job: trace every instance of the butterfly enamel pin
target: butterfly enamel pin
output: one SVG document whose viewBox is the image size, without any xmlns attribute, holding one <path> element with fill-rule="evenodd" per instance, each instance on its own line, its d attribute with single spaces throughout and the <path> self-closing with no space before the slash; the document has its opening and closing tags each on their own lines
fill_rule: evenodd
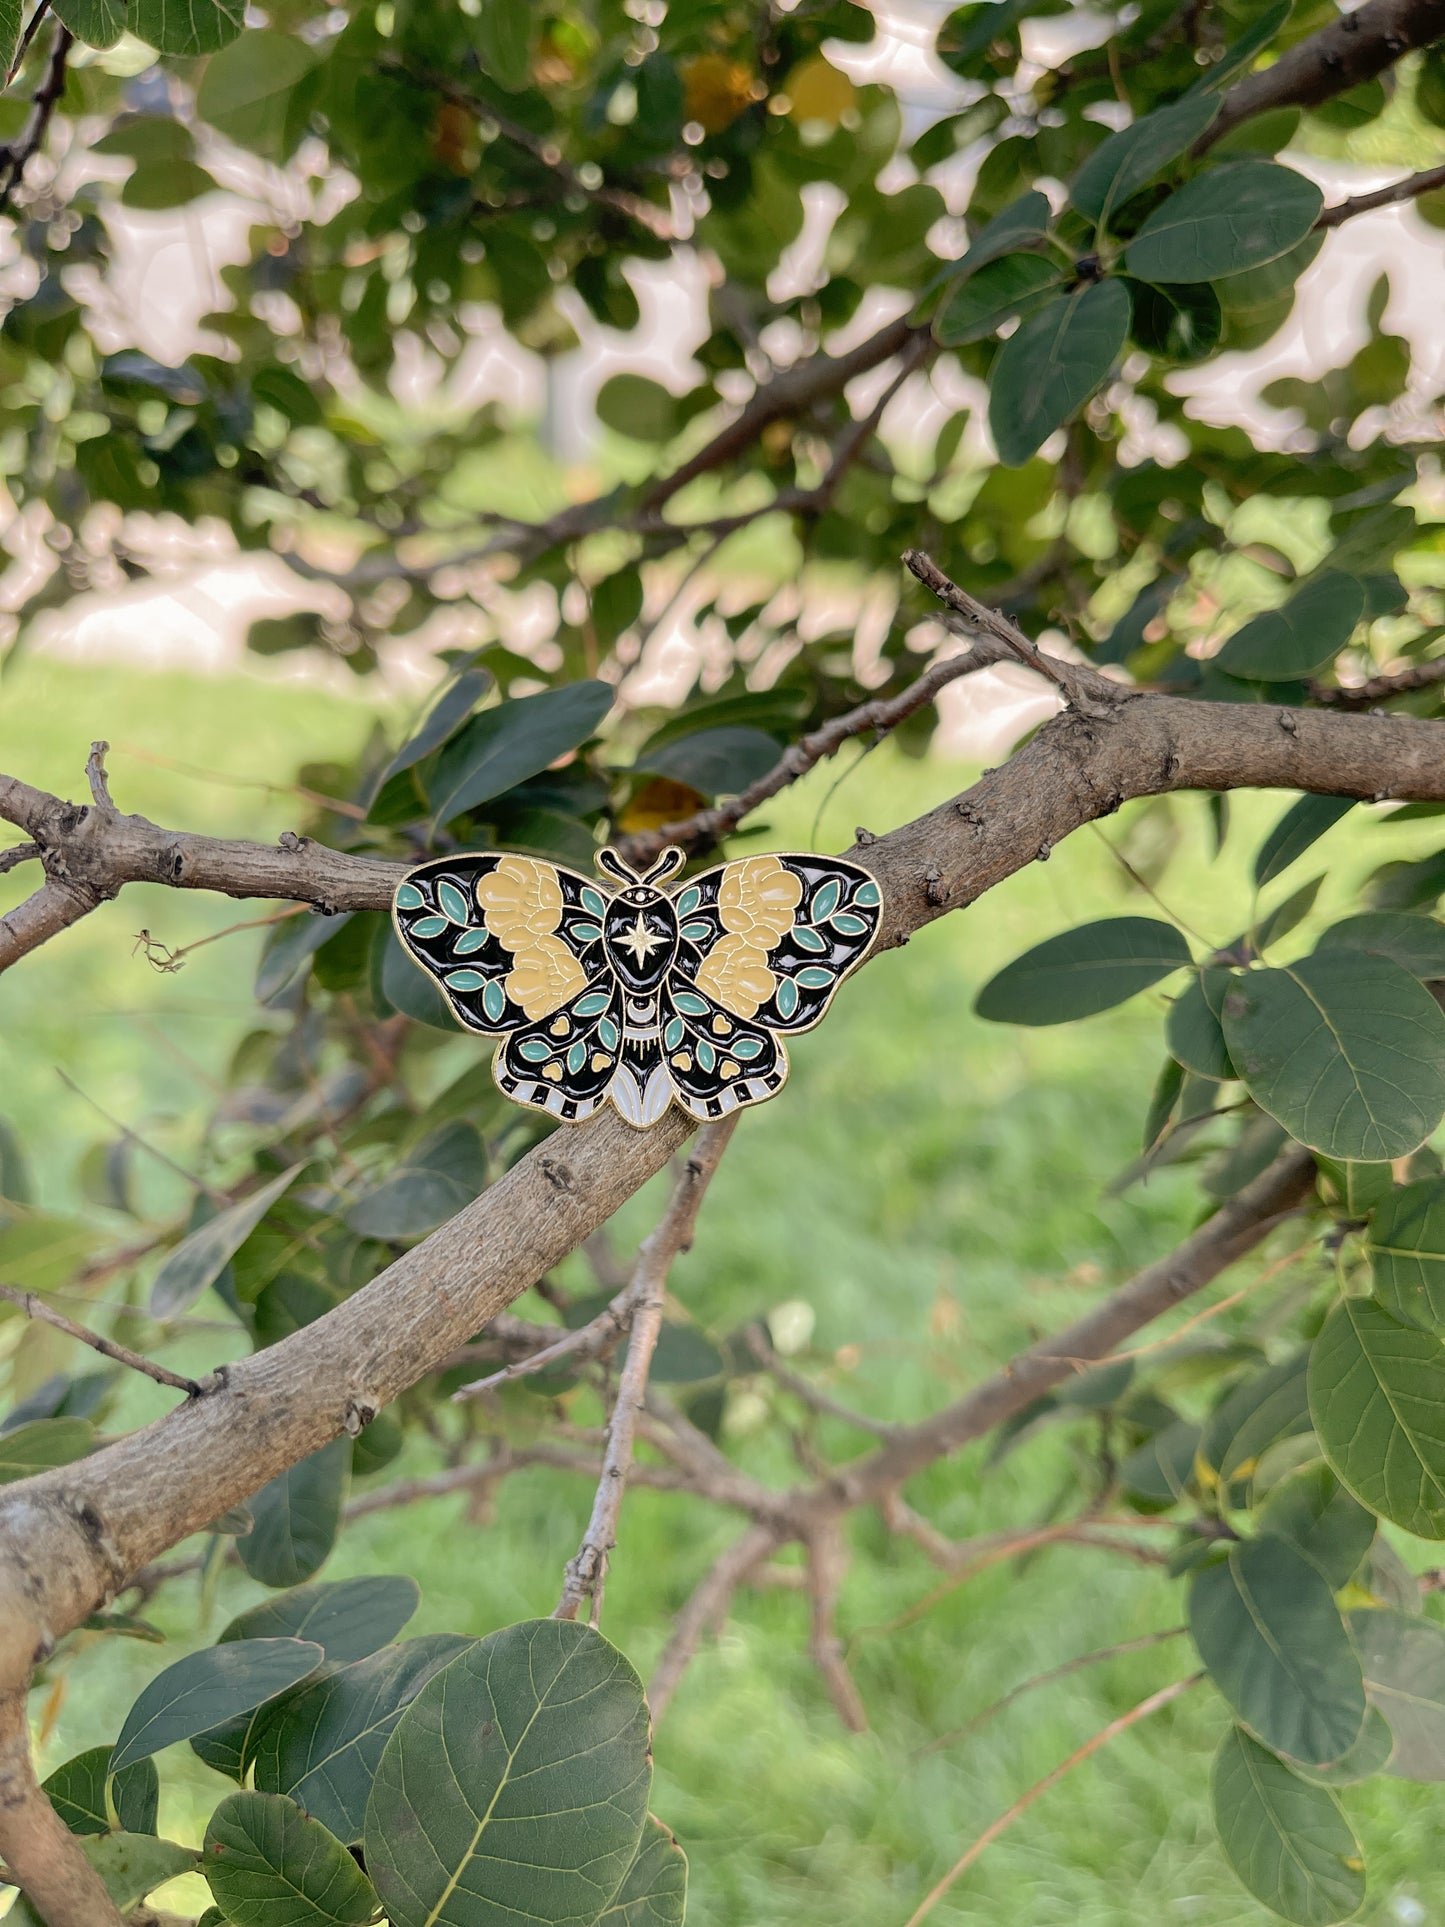
<svg viewBox="0 0 1445 1927">
<path fill-rule="evenodd" d="M 496 1083 L 509 1098 L 566 1122 L 581 1122 L 609 1102 L 632 1127 L 655 1125 L 674 1103 L 704 1122 L 774 1096 L 789 1074 L 784 1038 L 821 1020 L 841 980 L 865 958 L 880 924 L 881 892 L 871 873 L 847 861 L 798 854 L 749 856 L 709 870 L 672 891 L 662 887 L 686 862 L 684 850 L 671 846 L 642 874 L 607 847 L 595 859 L 603 883 L 520 853 L 442 856 L 411 871 L 396 891 L 393 914 L 400 941 L 413 959 L 438 982 L 454 1015 L 469 1029 L 502 1039 L 492 1065 Z"/>
</svg>

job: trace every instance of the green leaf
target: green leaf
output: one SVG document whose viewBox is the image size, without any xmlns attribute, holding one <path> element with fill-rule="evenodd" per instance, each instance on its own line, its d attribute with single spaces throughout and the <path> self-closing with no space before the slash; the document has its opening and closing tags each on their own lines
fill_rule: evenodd
<svg viewBox="0 0 1445 1927">
<path fill-rule="evenodd" d="M 428 1136 L 374 1190 L 363 1195 L 346 1213 L 347 1228 L 363 1236 L 390 1239 L 419 1237 L 455 1215 L 475 1198 L 486 1182 L 486 1159 L 482 1140 L 474 1125 L 459 1119 Z"/>
<path fill-rule="evenodd" d="M 1236 973 L 1223 966 L 1207 966 L 1192 978 L 1172 1005 L 1166 1024 L 1166 1039 L 1172 1056 L 1197 1074 L 1217 1080 L 1232 1079 L 1235 1075 L 1219 1018 L 1223 999 Z"/>
<path fill-rule="evenodd" d="M 71 1463 L 87 1455 L 96 1443 L 95 1427 L 86 1419 L 61 1417 L 34 1420 L 0 1436 L 0 1484 L 11 1482 Z"/>
<path fill-rule="evenodd" d="M 290 1796 L 348 1845 L 360 1841 L 368 1796 L 382 1751 L 403 1710 L 428 1681 L 473 1644 L 455 1635 L 429 1635 L 388 1646 L 291 1694 L 258 1722 L 251 1758 L 257 1788 Z"/>
<path fill-rule="evenodd" d="M 1107 225 L 1114 211 L 1193 145 L 1212 122 L 1220 108 L 1217 98 L 1197 94 L 1145 115 L 1104 141 L 1090 156 L 1075 179 L 1069 195 L 1073 205 L 1094 222 Z"/>
<path fill-rule="evenodd" d="M 622 373 L 609 377 L 602 385 L 595 400 L 595 412 L 603 425 L 632 440 L 657 445 L 670 441 L 679 431 L 683 418 L 679 401 L 660 383 L 639 374 Z"/>
<path fill-rule="evenodd" d="M 443 752 L 433 787 L 439 825 L 526 781 L 589 738 L 614 702 L 615 692 L 607 682 L 583 681 L 497 705 L 474 718 Z"/>
<path fill-rule="evenodd" d="M 42 1789 L 70 1832 L 82 1835 L 101 1835 L 113 1830 L 106 1803 L 106 1784 L 110 1774 L 111 1746 L 99 1746 L 85 1750 L 63 1764 L 42 1783 Z M 159 1789 L 158 1773 L 152 1759 L 139 1759 L 115 1776 L 111 1793 L 120 1830 L 137 1835 L 153 1835 L 156 1829 Z"/>
<path fill-rule="evenodd" d="M 1426 1782 L 1445 1782 L 1445 1630 L 1431 1621 L 1392 1610 L 1370 1610 L 1352 1611 L 1347 1620 L 1359 1652 L 1369 1697 L 1388 1724 L 1394 1744 L 1386 1771 L 1393 1777 Z"/>
<path fill-rule="evenodd" d="M 423 1689 L 404 1714 L 384 1751 L 366 1815 L 365 1859 L 394 1927 L 504 1927 L 523 1913 L 536 1923 L 591 1921 L 609 1904 L 636 1857 L 645 1821 L 651 1774 L 648 1713 L 640 1682 L 627 1660 L 594 1630 L 569 1621 L 535 1620 L 502 1630 L 479 1642 Z"/>
<path fill-rule="evenodd" d="M 452 1013 L 439 986 L 415 961 L 404 948 L 390 924 L 379 922 L 375 949 L 371 953 L 370 978 L 374 1000 L 383 1014 L 395 1011 L 430 1027 L 456 1033 L 464 1028 Z"/>
<path fill-rule="evenodd" d="M 1249 159 L 1210 168 L 1175 192 L 1146 221 L 1124 255 L 1128 272 L 1146 281 L 1170 283 L 1213 281 L 1259 266 L 1287 253 L 1310 231 L 1324 203 L 1320 188 L 1303 176 L 1272 161 Z"/>
<path fill-rule="evenodd" d="M 0 1117 L 0 1199 L 28 1206 L 34 1202 L 33 1182 L 25 1155 L 19 1139 L 7 1120 Z"/>
<path fill-rule="evenodd" d="M 1329 1927 L 1352 1916 L 1363 1902 L 1366 1881 L 1359 1845 L 1332 1792 L 1308 1782 L 1237 1726 L 1226 1735 L 1213 1766 L 1212 1785 L 1215 1822 L 1226 1857 L 1245 1888 L 1271 1910 L 1301 1927 Z"/>
<path fill-rule="evenodd" d="M 342 1843 L 320 1823 L 283 1795 L 243 1790 L 226 1798 L 210 1817 L 203 1844 L 203 1869 L 214 1895 L 233 1927 L 366 1927 L 379 1910 L 375 1889 Z"/>
<path fill-rule="evenodd" d="M 1250 1478 L 1267 1449 L 1283 1440 L 1311 1430 L 1307 1388 L 1308 1354 L 1302 1351 L 1246 1379 L 1231 1389 L 1212 1413 L 1203 1431 L 1198 1457 L 1225 1487 Z"/>
<path fill-rule="evenodd" d="M 191 1654 L 165 1670 L 144 1689 L 127 1716 L 111 1758 L 111 1770 L 118 1774 L 125 1766 L 263 1703 L 307 1676 L 323 1658 L 322 1649 L 315 1643 L 290 1639 L 263 1639 L 236 1642 Z"/>
<path fill-rule="evenodd" d="M 612 1901 L 597 1920 L 596 1927 L 682 1927 L 685 1915 L 688 1868 L 687 1858 L 671 1833 L 655 1816 L 648 1816 L 636 1857 Z"/>
<path fill-rule="evenodd" d="M 1286 1540 L 1317 1567 L 1334 1590 L 1343 1586 L 1355 1572 L 1371 1546 L 1376 1532 L 1376 1519 L 1345 1490 L 1326 1464 L 1306 1466 L 1275 1486 L 1258 1515 L 1259 1530 Z"/>
<path fill-rule="evenodd" d="M 406 771 L 441 747 L 454 733 L 491 687 L 493 679 L 486 670 L 469 669 L 449 682 L 433 704 L 422 724 L 398 750 L 376 779 L 374 801 L 391 778 Z"/>
<path fill-rule="evenodd" d="M 1346 1297 L 1331 1311 L 1311 1350 L 1309 1392 L 1315 1430 L 1335 1473 L 1366 1507 L 1421 1538 L 1445 1540 L 1445 1405 L 1440 1392 L 1445 1380 L 1445 1345 L 1434 1335 L 1400 1323 L 1373 1300 Z"/>
<path fill-rule="evenodd" d="M 326 1559 L 334 1544 L 350 1482 L 351 1440 L 343 1435 L 283 1471 L 250 1498 L 253 1528 L 237 1540 L 238 1553 L 249 1576 L 270 1587 L 291 1587 L 311 1577 Z"/>
<path fill-rule="evenodd" d="M 1296 861 L 1304 852 L 1355 806 L 1355 799 L 1331 796 L 1304 795 L 1288 809 L 1261 846 L 1255 860 L 1254 879 L 1257 886 L 1263 887 Z"/>
<path fill-rule="evenodd" d="M 120 1914 L 130 1914 L 152 1890 L 177 1877 L 195 1871 L 200 1857 L 195 1850 L 148 1835 L 117 1832 L 82 1840 L 81 1853 L 97 1873 Z M 22 1893 L 5 1917 L 7 1927 L 45 1927 L 42 1919 Z"/>
<path fill-rule="evenodd" d="M 1372 1214 L 1366 1245 L 1371 1262 L 1376 1299 L 1398 1320 L 1445 1338 L 1445 1179 L 1429 1179 L 1394 1188 Z"/>
<path fill-rule="evenodd" d="M 533 12 L 530 0 L 482 0 L 476 26 L 478 49 L 484 70 L 505 91 L 515 93 L 524 90 L 530 84 L 531 72 L 530 52 Z"/>
<path fill-rule="evenodd" d="M 706 797 L 737 794 L 777 765 L 783 750 L 775 737 L 748 726 L 726 726 L 701 730 L 694 734 L 672 739 L 655 750 L 646 745 L 639 751 L 635 766 L 637 771 L 683 783 Z"/>
<path fill-rule="evenodd" d="M 1207 356 L 1218 346 L 1223 329 L 1223 312 L 1219 298 L 1208 282 L 1162 287 L 1131 279 L 1132 318 L 1131 331 L 1134 340 L 1150 354 L 1178 362 L 1194 362 Z"/>
<path fill-rule="evenodd" d="M 985 265 L 954 288 L 934 321 L 934 336 L 942 346 L 958 346 L 985 339 L 1012 315 L 1031 313 L 1043 300 L 1063 287 L 1064 275 L 1058 261 L 1037 253 L 1008 254 Z"/>
<path fill-rule="evenodd" d="M 219 191 L 219 184 L 211 174 L 195 162 L 184 160 L 167 160 L 156 164 L 138 166 L 127 179 L 121 191 L 121 203 L 128 207 L 148 211 L 160 211 L 183 206 L 211 192 Z"/>
<path fill-rule="evenodd" d="M 1231 77 L 1253 61 L 1290 18 L 1294 0 L 1275 0 L 1275 4 L 1268 8 L 1223 54 L 1195 84 L 1193 91 L 1216 91 Z"/>
<path fill-rule="evenodd" d="M 1002 463 L 1021 466 L 1103 383 L 1123 347 L 1130 324 L 1130 297 L 1121 279 L 1110 278 L 1062 296 L 1022 322 L 997 353 L 990 376 L 989 425 Z"/>
<path fill-rule="evenodd" d="M 1189 1625 L 1196 1645 L 1214 1683 L 1236 1716 L 1267 1745 L 1307 1763 L 1327 1764 L 1343 1756 L 1360 1736 L 1367 1710 L 1360 1664 L 1327 1582 L 1317 1568 L 1290 1544 L 1279 1538 L 1263 1537 L 1231 1547 L 1226 1559 L 1195 1572 L 1189 1591 Z"/>
<path fill-rule="evenodd" d="M 420 1601 L 420 1589 L 413 1577 L 397 1575 L 369 1575 L 341 1581 L 305 1585 L 266 1601 L 235 1617 L 220 1635 L 218 1644 L 251 1638 L 288 1637 L 304 1639 L 321 1645 L 328 1665 L 346 1665 L 365 1657 L 389 1643 L 413 1616 Z"/>
<path fill-rule="evenodd" d="M 1386 956 L 1423 981 L 1445 980 L 1445 924 L 1429 916 L 1407 912 L 1367 912 L 1341 920 L 1320 936 L 1316 949 L 1350 948 Z"/>
<path fill-rule="evenodd" d="M 193 56 L 217 51 L 239 36 L 244 24 L 244 0 L 131 0 L 127 17 L 130 30 L 140 39 L 164 54 Z"/>
<path fill-rule="evenodd" d="M 1300 1141 L 1333 1157 L 1374 1161 L 1395 1159 L 1416 1148 L 1434 1129 L 1445 1109 L 1445 1018 L 1427 990 L 1392 960 L 1364 952 L 1322 951 L 1283 968 L 1243 972 L 1225 995 L 1222 1017 L 1231 1058 L 1255 1101 Z"/>
<path fill-rule="evenodd" d="M 203 72 L 196 96 L 196 111 L 202 119 L 237 144 L 272 158 L 284 153 L 291 90 L 316 66 L 316 54 L 299 37 L 264 27 L 248 32 L 213 56 Z"/>
<path fill-rule="evenodd" d="M 123 0 L 53 0 L 52 11 L 61 22 L 76 38 L 92 47 L 104 49 L 115 45 L 125 30 L 126 12 Z"/>
<path fill-rule="evenodd" d="M 1191 961 L 1188 943 L 1174 926 L 1152 919 L 1123 916 L 1083 925 L 1045 941 L 1006 966 L 980 991 L 974 1007 L 988 1021 L 1041 1025 L 1071 1021 L 1116 1006 Z"/>
<path fill-rule="evenodd" d="M 1255 933 L 1258 950 L 1263 953 L 1276 941 L 1298 925 L 1310 913 L 1324 879 L 1321 873 L 1301 886 L 1260 920 Z"/>
<path fill-rule="evenodd" d="M 1039 190 L 1030 190 L 1002 209 L 981 228 L 958 263 L 958 269 L 966 277 L 975 274 L 984 266 L 1023 247 L 1026 243 L 1040 241 L 1046 234 L 1052 217 L 1048 198 Z"/>
<path fill-rule="evenodd" d="M 1271 682 L 1308 679 L 1327 666 L 1349 639 L 1364 612 L 1365 590 L 1358 578 L 1327 572 L 1301 588 L 1282 608 L 1258 615 L 1226 640 L 1215 660 L 1230 675 Z"/>
<path fill-rule="evenodd" d="M 274 1203 L 284 1194 L 304 1166 L 298 1163 L 237 1203 L 221 1211 L 194 1230 L 169 1254 L 152 1283 L 149 1306 L 152 1317 L 167 1319 L 186 1309 L 216 1280 Z"/>
</svg>

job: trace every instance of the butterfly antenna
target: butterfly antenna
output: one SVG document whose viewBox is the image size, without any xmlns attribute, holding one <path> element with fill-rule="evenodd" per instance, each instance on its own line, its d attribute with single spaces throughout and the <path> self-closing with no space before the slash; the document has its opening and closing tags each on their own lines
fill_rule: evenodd
<svg viewBox="0 0 1445 1927">
<path fill-rule="evenodd" d="M 657 860 L 642 879 L 643 884 L 657 885 L 680 870 L 686 862 L 686 852 L 680 846 L 672 845 L 664 849 Z"/>
<path fill-rule="evenodd" d="M 599 872 L 603 872 L 624 884 L 635 884 L 641 880 L 633 869 L 625 863 L 616 850 L 610 846 L 605 846 L 596 853 L 595 864 Z"/>
</svg>

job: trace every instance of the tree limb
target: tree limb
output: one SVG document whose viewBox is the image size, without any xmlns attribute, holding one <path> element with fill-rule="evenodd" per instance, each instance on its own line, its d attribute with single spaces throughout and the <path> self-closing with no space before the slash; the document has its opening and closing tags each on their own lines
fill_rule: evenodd
<svg viewBox="0 0 1445 1927">
<path fill-rule="evenodd" d="M 79 1837 L 70 1832 L 35 1779 L 23 1686 L 0 1695 L 0 1836 L 7 1870 L 51 1927 L 126 1927 L 98 1875 L 82 1852 Z"/>
<path fill-rule="evenodd" d="M 1445 0 L 1366 0 L 1364 4 L 1283 52 L 1271 65 L 1240 80 L 1224 93 L 1220 113 L 1194 146 L 1195 155 L 1207 152 L 1241 122 L 1280 107 L 1316 107 L 1394 65 L 1406 52 L 1425 46 L 1445 34 Z"/>
<path fill-rule="evenodd" d="M 1311 685 L 1311 700 L 1323 706 L 1343 710 L 1362 710 L 1372 708 L 1395 697 L 1416 692 L 1445 681 L 1445 655 L 1416 663 L 1406 669 L 1369 678 L 1360 683 L 1340 686 L 1317 684 Z"/>
<path fill-rule="evenodd" d="M 180 1376 L 167 1368 L 79 1324 L 49 1305 L 35 1292 L 0 1283 L 0 1298 L 17 1306 L 30 1318 L 46 1323 L 109 1359 L 141 1374 L 159 1384 L 183 1391 L 189 1396 L 199 1396 L 203 1388 L 198 1381 Z"/>
<path fill-rule="evenodd" d="M 40 86 L 32 98 L 31 111 L 21 132 L 13 142 L 0 146 L 0 214 L 8 211 L 12 197 L 23 176 L 25 167 L 43 144 L 56 108 L 65 91 L 69 51 L 74 43 L 70 32 L 58 22 Z"/>
<path fill-rule="evenodd" d="M 1314 224 L 1316 229 L 1332 229 L 1361 214 L 1380 208 L 1417 198 L 1445 185 L 1445 164 L 1420 171 L 1404 179 L 1349 199 L 1324 210 Z"/>
</svg>

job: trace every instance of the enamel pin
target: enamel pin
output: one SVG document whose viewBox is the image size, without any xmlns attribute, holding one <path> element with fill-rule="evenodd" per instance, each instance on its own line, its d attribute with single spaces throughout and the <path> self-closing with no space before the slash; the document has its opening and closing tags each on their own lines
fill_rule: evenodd
<svg viewBox="0 0 1445 1927">
<path fill-rule="evenodd" d="M 393 914 L 400 941 L 413 959 L 439 983 L 454 1014 L 469 1029 L 502 1039 L 492 1070 L 506 1096 L 566 1122 L 581 1122 L 608 1102 L 636 1129 L 652 1127 L 674 1102 L 700 1121 L 773 1097 L 789 1074 L 784 1038 L 818 1024 L 843 978 L 865 958 L 879 926 L 882 894 L 871 873 L 847 861 L 798 854 L 749 856 L 707 871 L 673 892 L 661 886 L 686 863 L 684 850 L 669 846 L 643 875 L 607 847 L 596 858 L 602 885 L 567 869 L 514 852 L 436 858 L 411 871 L 396 891 Z"/>
</svg>

